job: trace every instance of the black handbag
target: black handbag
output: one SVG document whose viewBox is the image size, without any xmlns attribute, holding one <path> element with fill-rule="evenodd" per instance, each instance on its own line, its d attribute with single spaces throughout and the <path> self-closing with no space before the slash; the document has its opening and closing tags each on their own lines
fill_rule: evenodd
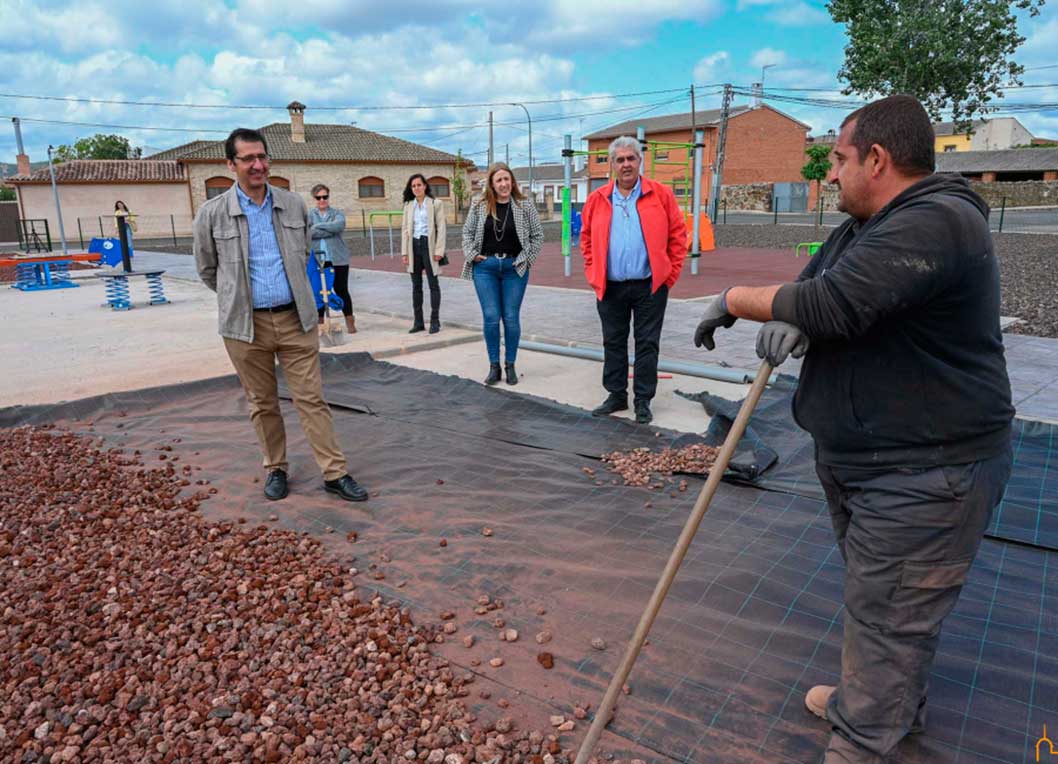
<svg viewBox="0 0 1058 764">
<path fill-rule="evenodd" d="M 439 266 L 446 266 L 450 264 L 449 258 L 445 252 L 442 257 L 438 262 Z"/>
</svg>

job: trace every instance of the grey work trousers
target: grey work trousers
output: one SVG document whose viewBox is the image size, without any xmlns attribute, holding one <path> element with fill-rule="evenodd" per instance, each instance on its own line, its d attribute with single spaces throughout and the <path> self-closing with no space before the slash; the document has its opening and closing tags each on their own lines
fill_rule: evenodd
<svg viewBox="0 0 1058 764">
<path fill-rule="evenodd" d="M 882 472 L 817 465 L 817 473 L 824 488 L 838 544 L 846 565 L 844 634 L 841 679 L 827 706 L 827 716 L 834 729 L 823 764 L 881 764 L 908 732 L 923 726 L 928 680 L 942 624 L 955 605 L 995 506 L 1000 502 L 1013 465 L 1009 446 L 1000 455 L 968 464 Z"/>
</svg>

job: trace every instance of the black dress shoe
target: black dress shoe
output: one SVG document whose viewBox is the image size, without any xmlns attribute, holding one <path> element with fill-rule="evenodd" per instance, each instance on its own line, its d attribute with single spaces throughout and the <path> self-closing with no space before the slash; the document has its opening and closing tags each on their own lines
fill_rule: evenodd
<svg viewBox="0 0 1058 764">
<path fill-rule="evenodd" d="M 644 401 L 635 402 L 634 410 L 635 409 L 636 422 L 639 424 L 649 424 L 652 420 L 652 413 L 648 402 Z"/>
<path fill-rule="evenodd" d="M 285 471 L 278 469 L 273 469 L 267 476 L 264 487 L 264 493 L 265 497 L 271 500 L 280 500 L 286 497 L 289 493 L 287 477 Z"/>
<path fill-rule="evenodd" d="M 421 323 L 417 323 L 409 330 L 408 334 L 421 332 L 425 330 L 425 326 Z"/>
<path fill-rule="evenodd" d="M 488 375 L 484 381 L 484 384 L 491 386 L 497 384 L 501 379 L 501 368 L 499 363 L 492 363 L 490 366 L 490 370 Z"/>
<path fill-rule="evenodd" d="M 435 334 L 439 332 L 441 328 L 439 321 L 432 321 L 430 325 L 429 332 L 431 334 Z"/>
<path fill-rule="evenodd" d="M 505 364 L 506 381 L 508 385 L 516 385 L 518 382 L 518 378 L 513 362 Z"/>
<path fill-rule="evenodd" d="M 627 396 L 611 393 L 605 401 L 591 412 L 593 416 L 599 417 L 606 416 L 619 411 L 628 410 L 628 405 Z"/>
<path fill-rule="evenodd" d="M 341 498 L 348 501 L 366 501 L 369 496 L 368 492 L 354 480 L 349 474 L 335 480 L 325 480 L 324 485 L 326 491 L 337 495 Z"/>
</svg>

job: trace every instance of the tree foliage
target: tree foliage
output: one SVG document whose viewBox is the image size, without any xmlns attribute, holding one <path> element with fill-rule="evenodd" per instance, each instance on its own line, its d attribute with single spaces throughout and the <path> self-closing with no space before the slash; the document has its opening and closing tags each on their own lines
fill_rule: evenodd
<svg viewBox="0 0 1058 764">
<path fill-rule="evenodd" d="M 16 201 L 16 193 L 14 188 L 4 186 L 0 186 L 0 202 L 5 201 Z"/>
<path fill-rule="evenodd" d="M 974 119 L 997 109 L 992 99 L 1001 98 L 1003 87 L 1021 84 L 1022 67 L 1011 58 L 1025 38 L 1018 33 L 1016 11 L 1024 11 L 1036 17 L 1045 0 L 829 0 L 827 8 L 835 22 L 845 24 L 848 37 L 844 63 L 837 76 L 847 85 L 843 93 L 870 97 L 904 92 L 920 99 L 934 121 L 949 113 L 958 133 L 970 129 Z"/>
<path fill-rule="evenodd" d="M 806 180 L 819 182 L 825 179 L 832 165 L 829 159 L 831 147 L 825 144 L 814 143 L 807 146 L 805 152 L 809 159 L 807 163 L 801 168 L 801 175 Z"/>
<path fill-rule="evenodd" d="M 463 165 L 464 161 L 460 148 L 457 152 L 457 161 L 455 165 L 451 187 L 451 191 L 456 207 L 457 212 L 462 209 L 467 190 L 466 185 L 466 175 Z"/>
<path fill-rule="evenodd" d="M 128 140 L 121 136 L 113 134 L 97 134 L 93 136 L 79 139 L 72 146 L 64 144 L 59 146 L 54 153 L 55 161 L 67 161 L 77 159 L 139 159 L 141 150 L 132 148 Z"/>
</svg>

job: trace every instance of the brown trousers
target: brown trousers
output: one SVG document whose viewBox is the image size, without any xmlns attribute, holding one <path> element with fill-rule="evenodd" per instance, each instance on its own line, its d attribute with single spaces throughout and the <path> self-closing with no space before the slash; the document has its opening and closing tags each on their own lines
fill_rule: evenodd
<svg viewBox="0 0 1058 764">
<path fill-rule="evenodd" d="M 285 429 L 279 406 L 275 361 L 277 357 L 282 369 L 303 429 L 313 450 L 316 461 L 327 481 L 339 478 L 347 473 L 347 465 L 336 439 L 330 410 L 323 398 L 319 357 L 319 338 L 315 329 L 303 332 L 296 309 L 274 313 L 263 311 L 254 311 L 254 339 L 252 343 L 224 338 L 224 344 L 247 396 L 251 418 L 263 453 L 263 465 L 266 470 L 279 469 L 288 470 Z"/>
</svg>

